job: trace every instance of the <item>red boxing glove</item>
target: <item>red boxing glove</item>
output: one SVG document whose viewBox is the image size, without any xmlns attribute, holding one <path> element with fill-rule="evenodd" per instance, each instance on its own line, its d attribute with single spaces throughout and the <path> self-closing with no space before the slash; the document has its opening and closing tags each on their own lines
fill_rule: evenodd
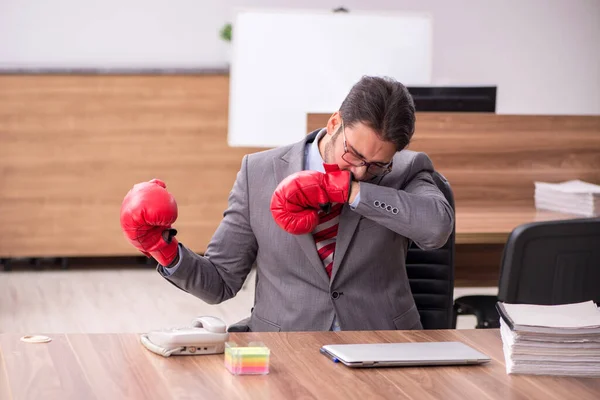
<svg viewBox="0 0 600 400">
<path fill-rule="evenodd" d="M 270 206 L 271 212 L 277 224 L 286 231 L 293 234 L 304 234 L 312 232 L 319 223 L 318 210 L 329 211 L 333 203 L 344 203 L 348 201 L 352 176 L 349 171 L 341 171 L 338 167 L 325 164 L 326 173 L 315 171 L 300 171 L 285 178 L 277 187 L 272 197 Z"/>
<path fill-rule="evenodd" d="M 178 214 L 177 205 L 175 199 L 166 189 L 165 183 L 157 179 L 150 180 L 152 181 L 135 184 L 125 197 L 122 204 L 120 216 L 120 221 L 122 229 L 129 242 L 147 256 L 153 256 L 162 266 L 167 266 L 174 260 L 178 253 L 178 241 L 174 237 L 177 232 L 171 226 L 177 218 Z"/>
</svg>

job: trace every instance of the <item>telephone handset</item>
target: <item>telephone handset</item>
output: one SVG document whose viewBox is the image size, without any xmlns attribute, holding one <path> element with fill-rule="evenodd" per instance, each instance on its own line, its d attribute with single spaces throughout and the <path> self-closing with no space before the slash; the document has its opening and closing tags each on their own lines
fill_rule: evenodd
<svg viewBox="0 0 600 400">
<path fill-rule="evenodd" d="M 171 355 L 190 355 L 213 354 L 224 353 L 224 347 L 229 335 L 226 330 L 226 326 L 224 322 L 218 318 L 210 316 L 202 316 L 193 320 L 191 327 L 158 330 L 150 332 L 141 336 L 141 342 L 147 349 L 157 354 L 167 357 Z"/>
</svg>

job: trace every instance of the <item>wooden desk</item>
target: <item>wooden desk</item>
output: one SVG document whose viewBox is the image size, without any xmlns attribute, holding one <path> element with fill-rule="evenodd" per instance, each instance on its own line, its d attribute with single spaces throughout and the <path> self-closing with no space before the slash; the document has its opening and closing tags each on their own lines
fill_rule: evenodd
<svg viewBox="0 0 600 400">
<path fill-rule="evenodd" d="M 512 376 L 506 374 L 501 342 L 498 330 L 473 330 L 469 331 L 388 331 L 366 332 L 262 333 L 231 334 L 231 339 L 241 344 L 260 339 L 271 349 L 271 373 L 265 376 L 232 376 L 223 365 L 223 355 L 162 358 L 144 349 L 135 334 L 79 334 L 53 335 L 53 341 L 47 344 L 27 344 L 20 341 L 17 334 L 0 334 L 0 398 L 5 399 L 168 399 L 176 398 L 239 399 L 294 399 L 298 398 L 349 399 L 400 398 L 421 399 L 596 399 L 600 398 L 600 379 Z M 318 352 L 322 344 L 370 342 L 405 342 L 410 341 L 461 341 L 489 355 L 493 360 L 487 365 L 467 366 L 371 369 L 352 369 L 333 363 Z"/>
<path fill-rule="evenodd" d="M 456 215 L 456 235 L 455 286 L 459 287 L 474 286 L 496 286 L 498 282 L 502 255 L 506 241 L 513 229 L 520 225 L 532 222 L 584 218 L 579 215 L 568 214 L 546 211 L 538 211 L 531 205 L 510 206 L 486 205 L 481 206 L 457 204 Z"/>
<path fill-rule="evenodd" d="M 493 206 L 465 206 L 457 205 L 456 216 L 456 244 L 505 244 L 509 235 L 517 226 L 528 223 L 542 221 L 571 219 L 578 218 L 583 218 L 582 216 L 548 211 L 537 210 L 532 206 L 515 206 L 511 207 Z"/>
</svg>

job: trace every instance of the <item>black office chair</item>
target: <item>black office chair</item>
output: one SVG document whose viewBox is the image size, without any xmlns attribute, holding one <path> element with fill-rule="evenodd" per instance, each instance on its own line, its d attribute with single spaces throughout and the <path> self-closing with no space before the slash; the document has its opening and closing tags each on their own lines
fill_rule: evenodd
<svg viewBox="0 0 600 400">
<path fill-rule="evenodd" d="M 442 248 L 433 250 L 422 250 L 412 242 L 409 247 L 406 262 L 407 273 L 411 289 L 421 320 L 424 329 L 449 329 L 454 327 L 453 322 L 454 259 L 455 251 L 455 230 L 454 226 L 451 235 Z M 438 172 L 434 172 L 432 176 L 437 186 L 444 195 L 453 210 L 455 210 L 453 192 L 446 178 Z M 249 317 L 232 325 L 228 328 L 228 332 L 248 332 Z"/>
<path fill-rule="evenodd" d="M 406 262 L 407 272 L 412 293 L 421 318 L 421 322 L 424 329 L 449 329 L 455 327 L 453 317 L 454 266 L 455 248 L 455 228 L 453 227 L 452 234 L 442 248 L 433 250 L 422 250 L 412 243 L 408 251 Z M 436 184 L 451 206 L 455 211 L 454 196 L 450 185 L 443 175 L 434 171 L 433 177 Z"/>
<path fill-rule="evenodd" d="M 478 321 L 477 327 L 486 328 L 499 327 L 499 316 L 495 308 L 496 302 L 550 305 L 555 305 L 593 300 L 600 304 L 600 218 L 584 218 L 580 219 L 538 222 L 521 225 L 511 232 L 503 253 L 498 296 L 466 296 L 455 301 L 456 315 L 475 314 Z"/>
</svg>

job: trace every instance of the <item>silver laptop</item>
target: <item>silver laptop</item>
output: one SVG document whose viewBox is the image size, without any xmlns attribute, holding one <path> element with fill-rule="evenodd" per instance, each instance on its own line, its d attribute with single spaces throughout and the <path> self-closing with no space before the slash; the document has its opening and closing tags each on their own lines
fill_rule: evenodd
<svg viewBox="0 0 600 400">
<path fill-rule="evenodd" d="M 320 352 L 335 362 L 340 362 L 350 367 L 379 367 L 404 366 L 451 365 L 481 364 L 491 361 L 488 356 L 460 342 L 412 342 L 408 343 L 349 344 L 333 345 L 326 345 L 321 348 Z"/>
</svg>

